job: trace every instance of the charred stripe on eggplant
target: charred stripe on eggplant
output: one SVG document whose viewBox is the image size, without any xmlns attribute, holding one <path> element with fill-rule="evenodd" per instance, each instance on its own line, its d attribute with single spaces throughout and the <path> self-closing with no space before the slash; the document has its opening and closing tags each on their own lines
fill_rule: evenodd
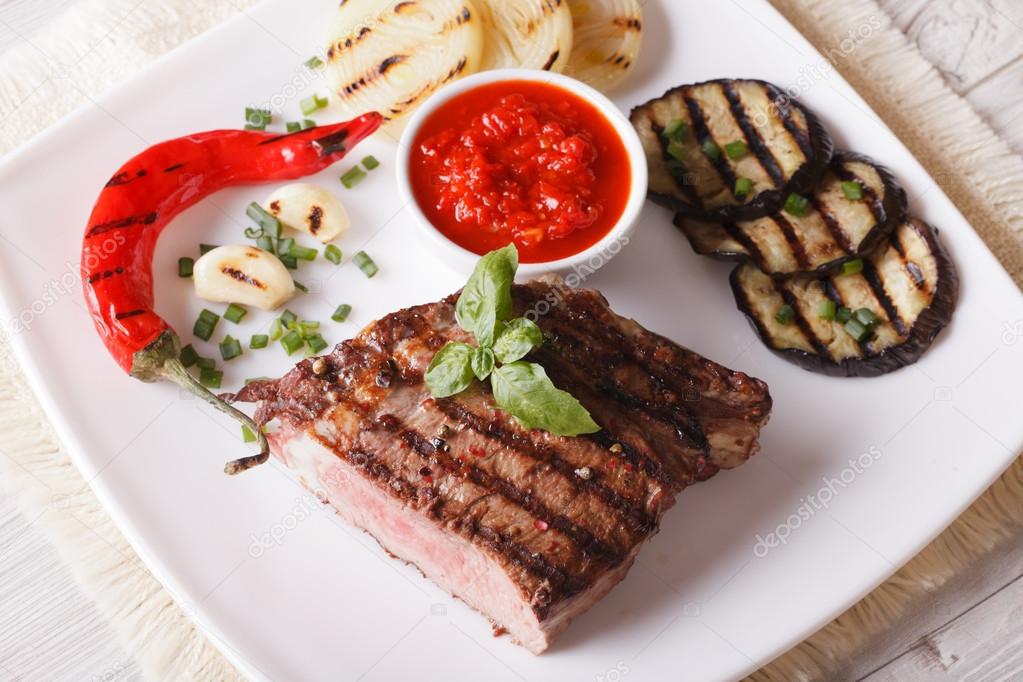
<svg viewBox="0 0 1023 682">
<path fill-rule="evenodd" d="M 768 347 L 807 370 L 838 376 L 872 377 L 891 372 L 917 361 L 951 319 L 958 297 L 959 278 L 950 256 L 941 243 L 935 229 L 917 219 L 908 219 L 897 228 L 894 234 L 865 259 L 863 270 L 857 274 L 817 277 L 802 275 L 781 280 L 767 276 L 749 263 L 738 266 L 730 277 L 737 304 Z M 851 326 L 845 320 L 820 317 L 816 311 L 824 300 L 846 308 L 857 324 Z M 795 326 L 774 319 L 779 306 L 789 304 L 797 314 Z M 862 307 L 869 324 L 856 319 Z"/>
<path fill-rule="evenodd" d="M 872 252 L 888 237 L 903 218 L 906 206 L 906 195 L 890 171 L 865 156 L 840 151 L 834 157 L 818 186 L 807 197 L 811 210 L 799 217 L 780 211 L 763 218 L 720 225 L 676 215 L 675 224 L 687 237 L 696 252 L 728 260 L 750 260 L 768 274 L 778 277 L 815 273 L 828 274 L 846 262 Z M 855 181 L 862 190 L 863 198 L 856 201 L 846 196 L 842 183 Z"/>
<path fill-rule="evenodd" d="M 728 102 L 732 116 L 744 134 L 744 140 L 757 159 L 761 166 L 778 187 L 784 184 L 785 178 L 781 168 L 770 149 L 752 123 L 747 112 L 735 90 L 734 84 L 728 80 L 721 83 L 722 91 Z"/>
</svg>

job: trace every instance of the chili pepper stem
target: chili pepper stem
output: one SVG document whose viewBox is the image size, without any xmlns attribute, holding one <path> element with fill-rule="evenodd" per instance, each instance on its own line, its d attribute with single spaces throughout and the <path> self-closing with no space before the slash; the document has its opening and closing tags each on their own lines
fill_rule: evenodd
<svg viewBox="0 0 1023 682">
<path fill-rule="evenodd" d="M 264 433 L 250 417 L 221 399 L 199 383 L 180 362 L 180 341 L 174 332 L 166 330 L 158 338 L 134 356 L 131 375 L 143 381 L 150 382 L 165 380 L 173 382 L 244 425 L 256 436 L 260 450 L 259 454 L 228 462 L 223 469 L 227 475 L 234 475 L 264 463 L 269 460 L 269 444 Z"/>
</svg>

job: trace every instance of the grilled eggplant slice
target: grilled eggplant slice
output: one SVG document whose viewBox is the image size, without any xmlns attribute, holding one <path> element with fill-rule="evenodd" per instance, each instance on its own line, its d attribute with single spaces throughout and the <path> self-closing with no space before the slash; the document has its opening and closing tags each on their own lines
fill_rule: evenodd
<svg viewBox="0 0 1023 682">
<path fill-rule="evenodd" d="M 770 83 L 753 80 L 718 80 L 676 87 L 661 97 L 633 109 L 630 118 L 639 133 L 648 157 L 650 198 L 686 216 L 719 223 L 755 219 L 780 210 L 790 193 L 805 194 L 815 187 L 831 159 L 834 147 L 828 131 L 814 114 Z"/>
<path fill-rule="evenodd" d="M 863 270 L 855 274 L 842 274 L 824 278 L 802 276 L 781 280 L 771 277 L 749 262 L 738 266 L 730 277 L 737 303 L 766 345 L 782 356 L 808 370 L 836 376 L 872 377 L 885 374 L 916 362 L 950 320 L 958 299 L 959 279 L 951 257 L 939 241 L 936 230 L 920 220 L 911 218 L 897 227 L 885 243 L 863 261 Z"/>
<path fill-rule="evenodd" d="M 850 152 L 838 152 L 819 184 L 809 197 L 809 203 L 803 215 L 794 215 L 784 210 L 755 220 L 721 224 L 710 223 L 676 215 L 675 225 L 686 235 L 696 253 L 732 260 L 750 261 L 771 276 L 787 276 L 803 273 L 827 274 L 843 263 L 873 252 L 905 218 L 907 207 L 906 194 L 890 171 L 867 157 Z"/>
</svg>

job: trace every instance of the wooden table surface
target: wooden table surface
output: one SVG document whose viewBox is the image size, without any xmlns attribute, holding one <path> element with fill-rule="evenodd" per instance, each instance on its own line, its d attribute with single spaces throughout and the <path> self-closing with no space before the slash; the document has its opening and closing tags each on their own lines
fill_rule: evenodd
<svg viewBox="0 0 1023 682">
<path fill-rule="evenodd" d="M 923 603 L 913 606 L 902 623 L 841 674 L 839 679 L 880 681 L 927 680 L 1023 680 L 1023 536 L 935 592 Z M 77 589 L 69 569 L 8 499 L 0 495 L 0 662 L 0 682 L 39 680 L 128 680 L 141 678 L 136 663 L 123 651 L 90 600 Z M 1019 0 L 878 0 L 946 79 L 952 88 L 967 99 L 1019 155 L 1023 153 L 1023 2 Z M 30 35 L 76 0 L 0 0 L 0 54 L 18 42 L 18 35 Z"/>
</svg>

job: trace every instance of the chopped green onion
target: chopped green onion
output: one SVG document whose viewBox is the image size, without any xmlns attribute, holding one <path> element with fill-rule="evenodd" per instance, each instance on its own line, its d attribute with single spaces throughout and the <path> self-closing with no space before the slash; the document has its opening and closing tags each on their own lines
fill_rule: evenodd
<svg viewBox="0 0 1023 682">
<path fill-rule="evenodd" d="M 223 314 L 224 319 L 237 324 L 244 318 L 248 311 L 243 307 L 233 303 L 231 303 Z"/>
<path fill-rule="evenodd" d="M 244 443 L 250 443 L 256 441 L 256 435 L 245 424 L 241 425 L 242 438 Z"/>
<path fill-rule="evenodd" d="M 790 305 L 787 304 L 780 307 L 775 316 L 776 321 L 780 324 L 788 326 L 795 320 L 795 309 Z"/>
<path fill-rule="evenodd" d="M 372 155 L 368 155 L 362 160 L 362 164 L 365 169 L 369 171 L 375 170 L 377 168 L 381 165 L 379 161 L 376 157 Z"/>
<path fill-rule="evenodd" d="M 270 341 L 276 341 L 280 339 L 283 333 L 283 325 L 280 319 L 276 319 L 271 323 L 270 330 Z"/>
<path fill-rule="evenodd" d="M 844 326 L 845 331 L 858 343 L 862 343 L 868 339 L 872 334 L 872 330 L 867 326 L 863 324 L 857 319 L 854 318 L 847 321 Z"/>
<path fill-rule="evenodd" d="M 296 258 L 287 254 L 278 254 L 279 260 L 284 264 L 287 269 L 295 270 L 298 267 Z"/>
<path fill-rule="evenodd" d="M 731 160 L 738 160 L 748 155 L 749 153 L 749 149 L 747 145 L 744 141 L 735 141 L 725 145 L 725 152 Z"/>
<path fill-rule="evenodd" d="M 270 110 L 251 108 L 245 110 L 246 129 L 263 129 L 272 122 L 272 113 Z"/>
<path fill-rule="evenodd" d="M 256 377 L 246 378 L 244 381 L 244 385 L 248 385 L 255 382 L 260 381 L 264 381 L 269 380 L 269 377 L 262 376 L 264 377 Z M 264 424 L 264 433 L 266 428 Z"/>
<path fill-rule="evenodd" d="M 293 284 L 295 288 L 304 293 L 308 293 L 309 289 L 303 284 L 293 279 Z"/>
<path fill-rule="evenodd" d="M 200 372 L 199 380 L 202 386 L 213 389 L 217 389 L 221 388 L 223 376 L 223 372 L 216 370 L 203 368 Z"/>
<path fill-rule="evenodd" d="M 269 335 L 262 334 L 252 335 L 250 342 L 250 349 L 262 349 L 268 346 L 270 339 Z"/>
<path fill-rule="evenodd" d="M 839 322 L 844 324 L 850 320 L 852 316 L 852 310 L 844 306 L 840 306 L 837 311 L 835 319 Z"/>
<path fill-rule="evenodd" d="M 200 254 L 203 255 L 217 248 L 217 245 L 204 244 L 200 244 L 199 247 Z"/>
<path fill-rule="evenodd" d="M 735 196 L 739 197 L 748 195 L 752 191 L 754 183 L 752 179 L 746 178 L 737 178 L 734 192 Z"/>
<path fill-rule="evenodd" d="M 716 160 L 721 159 L 721 150 L 713 140 L 708 139 L 700 146 L 704 154 L 711 159 Z"/>
<path fill-rule="evenodd" d="M 293 312 L 286 308 L 280 317 L 280 322 L 285 325 L 287 325 L 297 321 L 298 319 L 297 315 Z"/>
<path fill-rule="evenodd" d="M 216 369 L 216 363 L 214 359 L 208 358 L 199 357 L 196 362 L 196 366 L 201 369 Z"/>
<path fill-rule="evenodd" d="M 277 254 L 291 256 L 290 252 L 295 243 L 294 238 L 285 238 L 283 239 L 279 239 L 277 243 L 276 250 Z"/>
<path fill-rule="evenodd" d="M 292 330 L 282 337 L 280 341 L 286 352 L 289 356 L 304 345 L 304 340 L 299 332 Z"/>
<path fill-rule="evenodd" d="M 835 320 L 837 312 L 837 306 L 834 301 L 827 299 L 820 302 L 818 309 L 818 315 L 820 319 L 831 321 Z"/>
<path fill-rule="evenodd" d="M 784 207 L 784 211 L 796 217 L 801 217 L 807 214 L 810 202 L 807 198 L 795 193 L 791 193 L 787 198 Z"/>
<path fill-rule="evenodd" d="M 672 121 L 663 129 L 662 134 L 666 139 L 677 142 L 681 141 L 687 136 L 689 129 L 689 124 L 685 121 L 681 119 L 677 119 Z"/>
<path fill-rule="evenodd" d="M 194 259 L 187 257 L 183 257 L 178 259 L 178 273 L 179 277 L 184 278 L 192 277 L 194 266 Z"/>
<path fill-rule="evenodd" d="M 668 143 L 667 150 L 668 154 L 674 159 L 678 161 L 685 161 L 685 154 L 684 149 L 678 142 L 673 141 Z"/>
<path fill-rule="evenodd" d="M 352 310 L 352 306 L 348 304 L 340 304 L 330 318 L 336 322 L 343 323 L 348 317 Z"/>
<path fill-rule="evenodd" d="M 360 251 L 354 255 L 353 262 L 357 265 L 367 278 L 372 278 L 378 273 L 379 269 L 371 257 L 363 251 Z"/>
<path fill-rule="evenodd" d="M 842 264 L 842 274 L 847 276 L 859 274 L 864 270 L 864 261 L 860 257 Z"/>
<path fill-rule="evenodd" d="M 336 265 L 340 264 L 343 255 L 340 249 L 336 246 L 332 244 L 328 244 L 324 250 L 324 257 L 329 261 Z"/>
<path fill-rule="evenodd" d="M 244 229 L 244 234 L 247 239 L 257 240 L 263 236 L 264 232 L 262 228 L 258 227 L 248 227 Z"/>
<path fill-rule="evenodd" d="M 317 123 L 315 121 L 308 119 L 303 119 L 302 124 L 302 130 L 312 129 L 317 127 Z"/>
<path fill-rule="evenodd" d="M 290 247 L 286 254 L 299 259 L 309 261 L 315 260 L 318 253 L 317 249 L 299 245 L 292 240 Z"/>
<path fill-rule="evenodd" d="M 263 234 L 272 236 L 280 234 L 281 228 L 280 221 L 256 202 L 252 202 L 246 209 L 247 216 L 257 223 L 262 230 Z"/>
<path fill-rule="evenodd" d="M 191 344 L 189 344 L 182 348 L 179 357 L 181 363 L 186 369 L 194 366 L 199 359 L 199 355 Z"/>
<path fill-rule="evenodd" d="M 352 189 L 368 176 L 366 173 L 360 166 L 354 166 L 340 177 L 341 183 L 348 189 Z"/>
<path fill-rule="evenodd" d="M 853 201 L 858 201 L 864 199 L 864 191 L 863 187 L 859 182 L 853 181 L 841 182 L 842 191 L 847 199 Z"/>
<path fill-rule="evenodd" d="M 223 361 L 229 361 L 243 354 L 242 347 L 240 342 L 230 335 L 227 335 L 219 345 L 219 349 Z"/>
<path fill-rule="evenodd" d="M 318 56 L 313 56 L 304 62 L 304 64 L 307 68 L 314 69 L 318 68 L 324 65 L 323 60 Z"/>
<path fill-rule="evenodd" d="M 268 236 L 260 236 L 256 241 L 257 247 L 261 249 L 270 253 L 274 253 L 274 243 L 272 238 Z"/>
<path fill-rule="evenodd" d="M 193 334 L 204 341 L 209 341 L 219 321 L 220 317 L 211 311 L 203 308 L 193 327 Z"/>
<path fill-rule="evenodd" d="M 298 330 L 306 339 L 317 332 L 321 325 L 319 321 L 302 321 L 298 323 Z"/>
<path fill-rule="evenodd" d="M 859 308 L 853 314 L 853 318 L 866 327 L 871 329 L 877 326 L 881 323 L 881 318 L 868 308 Z"/>
<path fill-rule="evenodd" d="M 328 347 L 328 343 L 323 338 L 321 334 L 315 334 L 306 340 L 306 343 L 310 351 L 314 354 L 318 353 Z"/>
<path fill-rule="evenodd" d="M 286 131 L 289 133 L 293 133 L 298 132 L 302 130 L 302 123 L 297 121 L 290 121 L 286 123 Z"/>
<path fill-rule="evenodd" d="M 325 108 L 328 104 L 328 100 L 326 96 L 314 95 L 314 99 L 320 108 Z"/>
<path fill-rule="evenodd" d="M 304 115 L 310 115 L 325 106 L 320 104 L 320 101 L 315 95 L 301 100 L 300 103 L 300 109 Z"/>
</svg>

